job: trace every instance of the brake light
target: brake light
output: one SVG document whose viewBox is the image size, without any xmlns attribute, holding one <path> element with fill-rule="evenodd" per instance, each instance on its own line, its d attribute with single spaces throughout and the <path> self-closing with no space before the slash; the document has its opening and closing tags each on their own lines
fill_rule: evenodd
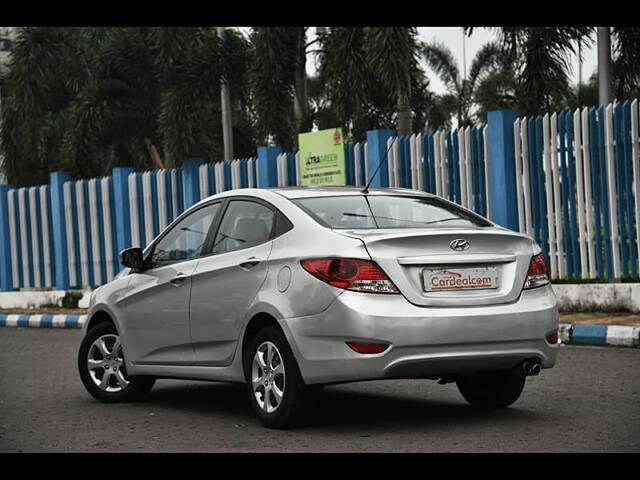
<svg viewBox="0 0 640 480">
<path fill-rule="evenodd" d="M 542 253 L 533 256 L 530 262 L 526 280 L 524 285 L 524 289 L 531 289 L 549 284 L 549 274 L 546 262 Z"/>
<path fill-rule="evenodd" d="M 301 261 L 301 266 L 312 275 L 321 280 L 335 287 L 356 291 L 375 293 L 399 293 L 395 286 L 383 271 L 375 262 L 368 260 L 345 258 L 319 258 L 317 259 L 306 259 Z"/>
<path fill-rule="evenodd" d="M 555 330 L 548 333 L 547 333 L 545 337 L 547 342 L 553 345 L 553 344 L 557 344 L 558 340 L 558 334 L 557 330 Z"/>
</svg>

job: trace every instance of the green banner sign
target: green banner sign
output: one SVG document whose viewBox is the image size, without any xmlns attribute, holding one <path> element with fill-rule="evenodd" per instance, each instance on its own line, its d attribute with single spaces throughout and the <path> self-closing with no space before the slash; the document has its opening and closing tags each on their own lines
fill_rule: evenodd
<svg viewBox="0 0 640 480">
<path fill-rule="evenodd" d="M 337 128 L 299 134 L 299 149 L 300 153 L 299 162 L 300 180 L 302 186 L 317 185 L 345 185 L 345 163 L 343 137 L 341 128 Z"/>
</svg>

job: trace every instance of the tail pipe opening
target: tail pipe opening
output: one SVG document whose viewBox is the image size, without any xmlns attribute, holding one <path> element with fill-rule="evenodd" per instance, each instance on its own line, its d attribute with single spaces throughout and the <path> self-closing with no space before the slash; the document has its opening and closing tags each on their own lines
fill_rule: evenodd
<svg viewBox="0 0 640 480">
<path fill-rule="evenodd" d="M 526 360 L 522 362 L 518 368 L 520 369 L 525 376 L 535 376 L 539 374 L 541 370 L 541 363 L 539 359 L 529 359 L 531 360 Z"/>
</svg>

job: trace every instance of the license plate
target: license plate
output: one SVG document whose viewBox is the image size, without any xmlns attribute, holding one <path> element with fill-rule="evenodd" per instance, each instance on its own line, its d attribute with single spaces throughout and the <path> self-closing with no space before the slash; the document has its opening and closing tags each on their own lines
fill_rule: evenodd
<svg viewBox="0 0 640 480">
<path fill-rule="evenodd" d="M 425 269 L 423 272 L 423 280 L 424 290 L 429 292 L 438 291 L 481 289 L 495 289 L 499 287 L 499 281 L 497 267 L 482 267 L 480 268 L 453 268 Z"/>
</svg>

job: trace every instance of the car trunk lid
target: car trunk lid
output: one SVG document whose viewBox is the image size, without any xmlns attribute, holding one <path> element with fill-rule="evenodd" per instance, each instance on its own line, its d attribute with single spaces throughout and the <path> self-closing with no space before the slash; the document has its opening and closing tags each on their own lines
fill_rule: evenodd
<svg viewBox="0 0 640 480">
<path fill-rule="evenodd" d="M 405 297 L 412 303 L 422 306 L 473 306 L 506 303 L 516 301 L 523 287 L 533 251 L 532 241 L 524 235 L 497 227 L 457 228 L 440 228 L 338 230 L 334 231 L 362 240 L 372 259 L 377 262 Z M 453 246 L 460 248 L 454 251 Z"/>
</svg>

